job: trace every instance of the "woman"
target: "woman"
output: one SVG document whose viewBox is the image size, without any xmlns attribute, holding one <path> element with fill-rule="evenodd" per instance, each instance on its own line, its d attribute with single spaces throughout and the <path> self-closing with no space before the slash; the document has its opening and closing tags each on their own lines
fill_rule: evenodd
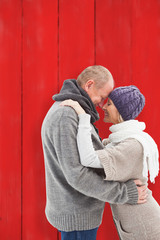
<svg viewBox="0 0 160 240">
<path fill-rule="evenodd" d="M 90 115 L 86 114 L 85 112 L 77 102 L 70 100 L 65 101 L 60 105 L 65 105 L 73 107 L 79 116 L 79 125 L 77 137 L 77 142 L 79 150 L 80 159 L 83 166 L 96 168 L 104 168 L 106 180 L 121 181 L 126 181 L 130 179 L 140 179 L 145 185 L 148 180 L 148 170 L 150 175 L 150 181 L 154 182 L 155 178 L 158 174 L 159 170 L 158 151 L 157 146 L 153 139 L 148 134 L 143 131 L 145 128 L 145 123 L 134 120 L 141 112 L 145 104 L 145 99 L 144 97 L 137 87 L 133 86 L 115 88 L 108 97 L 108 101 L 103 108 L 105 114 L 104 121 L 113 124 L 110 128 L 111 133 L 108 139 L 102 140 L 105 147 L 103 150 L 94 151 L 91 138 Z M 145 204 L 137 205 L 130 205 L 126 204 L 122 205 L 114 204 L 110 204 L 111 206 L 113 216 L 120 239 L 125 240 L 160 240 L 160 207 L 152 195 L 151 191 L 149 189 L 147 201 Z"/>
</svg>

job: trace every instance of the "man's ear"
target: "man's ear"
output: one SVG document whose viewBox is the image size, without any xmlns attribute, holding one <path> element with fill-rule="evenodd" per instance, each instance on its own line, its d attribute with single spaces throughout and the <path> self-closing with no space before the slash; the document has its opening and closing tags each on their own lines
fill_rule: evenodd
<svg viewBox="0 0 160 240">
<path fill-rule="evenodd" d="M 91 79 L 87 81 L 84 86 L 84 90 L 87 92 L 93 87 L 95 82 L 93 82 L 95 81 Z"/>
</svg>

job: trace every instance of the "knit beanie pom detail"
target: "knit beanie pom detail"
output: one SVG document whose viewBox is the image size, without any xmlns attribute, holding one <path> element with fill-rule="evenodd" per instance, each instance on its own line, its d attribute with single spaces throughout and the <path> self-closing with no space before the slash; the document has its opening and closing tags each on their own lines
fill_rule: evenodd
<svg viewBox="0 0 160 240">
<path fill-rule="evenodd" d="M 122 117 L 124 121 L 134 119 L 139 115 L 143 108 L 145 104 L 145 98 L 144 96 L 136 86 L 130 85 L 132 86 L 119 87 L 113 90 L 108 97 L 112 100 L 118 111 Z"/>
</svg>

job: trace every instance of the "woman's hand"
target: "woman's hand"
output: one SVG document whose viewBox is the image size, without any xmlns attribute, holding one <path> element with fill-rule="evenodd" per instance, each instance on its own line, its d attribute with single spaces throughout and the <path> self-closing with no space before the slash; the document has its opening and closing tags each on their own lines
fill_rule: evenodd
<svg viewBox="0 0 160 240">
<path fill-rule="evenodd" d="M 68 100 L 66 100 L 60 103 L 62 104 L 59 105 L 64 106 L 69 106 L 73 108 L 76 112 L 78 115 L 85 113 L 84 109 L 83 109 L 77 101 L 74 101 L 70 99 Z"/>
</svg>

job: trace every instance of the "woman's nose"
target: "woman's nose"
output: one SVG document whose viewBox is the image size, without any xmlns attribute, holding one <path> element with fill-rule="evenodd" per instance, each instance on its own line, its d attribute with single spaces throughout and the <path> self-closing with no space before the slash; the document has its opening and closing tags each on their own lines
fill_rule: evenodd
<svg viewBox="0 0 160 240">
<path fill-rule="evenodd" d="M 102 109 L 103 111 L 107 110 L 107 103 L 103 105 Z"/>
</svg>

